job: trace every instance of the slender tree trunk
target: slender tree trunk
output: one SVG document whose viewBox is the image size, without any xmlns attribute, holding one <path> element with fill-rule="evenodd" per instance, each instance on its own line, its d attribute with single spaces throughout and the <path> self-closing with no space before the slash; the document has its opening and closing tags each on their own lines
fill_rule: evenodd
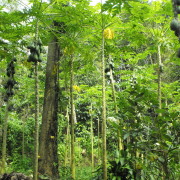
<svg viewBox="0 0 180 180">
<path fill-rule="evenodd" d="M 158 45 L 158 108 L 161 109 L 162 109 L 162 95 L 161 91 L 162 77 L 162 67 L 161 52 L 160 45 Z M 163 114 L 159 113 L 159 117 L 160 116 Z"/>
<path fill-rule="evenodd" d="M 102 161 L 103 159 L 103 180 L 107 180 L 107 158 L 106 141 L 106 93 L 105 76 L 105 59 L 104 50 L 105 40 L 103 34 L 104 29 L 102 32 L 102 142 L 103 156 Z"/>
<path fill-rule="evenodd" d="M 66 168 L 67 165 L 68 159 L 69 145 L 70 147 L 69 137 L 69 133 L 70 135 L 69 130 L 69 113 L 68 108 L 69 108 L 67 105 L 67 111 L 66 115 L 67 123 L 66 136 L 66 144 L 65 157 L 64 164 Z"/>
<path fill-rule="evenodd" d="M 110 78 L 112 91 L 112 95 L 114 103 L 114 106 L 115 114 L 118 114 L 118 109 L 117 105 L 116 96 L 115 86 L 113 74 L 112 68 L 110 68 Z M 117 130 L 118 144 L 118 149 L 121 150 L 123 149 L 123 145 L 122 140 L 121 136 L 122 137 L 121 133 L 121 129 L 119 129 Z M 111 59 L 112 59 L 110 55 L 109 56 L 109 61 L 111 61 Z M 121 125 L 121 123 L 119 119 L 119 128 Z"/>
<path fill-rule="evenodd" d="M 70 98 L 71 114 L 71 175 L 74 180 L 75 178 L 75 157 L 74 146 L 75 136 L 74 131 L 75 125 L 75 121 L 74 121 L 75 119 L 74 114 L 75 116 L 74 109 L 75 109 L 74 106 L 74 99 L 73 92 L 74 78 L 74 74 L 73 59 L 72 54 L 70 58 L 71 67 L 70 70 L 71 71 L 70 74 L 71 78 L 70 76 Z"/>
<path fill-rule="evenodd" d="M 161 58 L 161 49 L 159 44 L 158 49 L 158 68 L 159 66 L 158 71 L 158 108 L 161 109 L 162 109 L 162 94 L 161 90 L 162 82 L 162 76 L 163 66 Z M 168 180 L 169 178 L 168 160 L 168 156 L 166 152 L 163 152 L 163 157 L 165 160 L 162 164 L 163 175 L 162 179 L 164 180 Z M 157 114 L 159 115 L 160 118 L 162 115 L 162 113 Z M 160 132 L 160 136 L 162 142 L 162 135 Z"/>
<path fill-rule="evenodd" d="M 98 116 L 98 164 L 101 162 L 99 160 L 103 158 L 100 158 L 101 153 L 100 152 L 100 120 Z"/>
<path fill-rule="evenodd" d="M 9 99 L 7 102 L 5 113 L 5 115 L 3 129 L 3 136 L 2 151 L 2 155 L 1 174 L 4 174 L 6 170 L 6 154 L 7 148 L 6 150 L 7 146 L 6 148 L 7 144 L 7 134 L 8 122 L 8 118 L 9 112 L 8 114 L 9 103 Z"/>
<path fill-rule="evenodd" d="M 163 68 L 161 56 L 161 47 L 162 46 L 158 45 L 158 108 L 161 109 L 162 109 L 162 94 L 161 90 L 162 82 L 162 74 Z M 169 178 L 168 160 L 168 157 L 166 152 L 163 152 L 162 154 L 164 159 L 165 159 L 163 163 L 162 164 L 163 175 L 162 179 L 164 180 L 168 180 Z M 162 135 L 160 131 L 160 140 L 163 141 Z M 162 115 L 162 113 L 158 113 L 158 116 L 161 117 Z"/>
<path fill-rule="evenodd" d="M 36 61 L 35 66 L 35 102 L 36 100 L 35 105 L 35 135 L 33 136 L 35 136 L 34 140 L 35 138 L 34 147 L 34 167 L 33 176 L 33 180 L 38 180 L 38 158 L 39 142 L 39 94 L 38 89 L 39 91 L 38 75 L 38 64 Z"/>
<path fill-rule="evenodd" d="M 24 130 L 25 126 L 25 119 L 23 118 L 22 126 L 23 130 L 22 135 L 22 157 L 24 161 L 25 151 L 25 134 Z"/>
<path fill-rule="evenodd" d="M 25 152 L 25 125 L 26 121 L 25 120 L 27 119 L 29 110 L 29 104 L 28 106 L 25 113 L 24 117 L 22 119 L 22 126 L 23 130 L 22 135 L 22 157 L 24 160 Z"/>
<path fill-rule="evenodd" d="M 114 80 L 112 68 L 110 68 L 110 78 L 112 91 L 112 95 L 114 103 L 114 108 L 116 115 L 118 112 L 118 111 L 116 99 L 116 95 L 115 92 L 116 94 L 115 87 Z M 109 55 L 109 56 L 109 60 L 111 63 L 112 59 L 111 55 Z"/>
<path fill-rule="evenodd" d="M 55 180 L 59 179 L 58 166 L 57 140 L 58 120 L 58 96 L 59 86 L 58 82 L 59 58 L 60 57 L 58 41 L 56 37 L 53 37 L 51 42 L 49 43 L 48 50 L 48 55 L 46 71 L 46 78 L 45 87 L 44 102 L 43 107 L 42 122 L 40 135 L 39 158 L 39 171 L 41 174 L 46 175 L 52 179 Z"/>
<path fill-rule="evenodd" d="M 165 180 L 169 180 L 169 174 L 168 161 L 168 153 L 164 151 L 163 154 L 164 161 L 162 167 L 164 172 L 163 177 L 162 179 Z"/>
<path fill-rule="evenodd" d="M 92 173 L 94 170 L 94 139 L 93 126 L 93 122 L 92 109 L 92 102 L 91 105 L 90 111 L 91 121 L 91 161 Z"/>
<path fill-rule="evenodd" d="M 34 143 L 34 163 L 33 176 L 33 180 L 38 180 L 38 159 L 39 143 L 39 91 L 38 93 L 39 89 L 38 74 L 38 62 L 35 62 L 35 126 Z M 37 18 L 36 26 L 35 41 L 37 47 L 38 36 L 38 32 L 39 30 L 38 25 L 39 21 Z"/>
</svg>

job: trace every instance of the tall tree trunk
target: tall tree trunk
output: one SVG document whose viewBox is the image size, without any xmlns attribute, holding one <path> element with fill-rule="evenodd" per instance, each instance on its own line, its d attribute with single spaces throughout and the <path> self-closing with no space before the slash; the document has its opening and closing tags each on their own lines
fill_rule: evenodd
<svg viewBox="0 0 180 180">
<path fill-rule="evenodd" d="M 161 56 L 161 47 L 162 46 L 158 45 L 158 108 L 161 109 L 162 109 L 162 94 L 161 90 L 162 82 L 162 78 L 163 66 Z M 162 164 L 163 175 L 162 179 L 165 180 L 169 179 L 169 175 L 168 162 L 168 156 L 166 151 L 165 150 L 162 154 L 164 159 L 164 162 Z M 160 140 L 163 141 L 162 133 L 160 131 Z M 162 113 L 158 113 L 158 116 L 161 117 L 162 115 Z"/>
<path fill-rule="evenodd" d="M 111 67 L 110 69 L 110 78 L 112 91 L 112 95 L 114 103 L 114 108 L 116 115 L 118 112 L 117 103 L 116 99 L 116 95 L 115 92 L 116 94 L 115 87 L 113 73 L 113 71 Z M 109 56 L 109 62 L 113 61 L 112 60 L 112 58 L 110 54 Z"/>
<path fill-rule="evenodd" d="M 68 161 L 68 154 L 70 147 L 69 149 L 70 144 L 70 140 L 69 139 L 70 135 L 69 130 L 69 109 L 68 111 L 69 106 L 67 106 L 67 110 L 66 115 L 67 122 L 66 137 L 66 145 L 65 148 L 66 146 L 65 154 L 64 165 L 66 168 Z"/>
<path fill-rule="evenodd" d="M 112 68 L 110 68 L 110 78 L 112 91 L 112 95 L 114 103 L 114 108 L 116 116 L 118 114 L 118 110 L 116 98 L 116 93 L 114 80 Z M 121 132 L 123 131 L 120 129 L 117 130 L 118 144 L 118 149 L 121 150 L 123 149 L 122 136 Z M 109 62 L 113 61 L 112 60 L 112 58 L 109 54 Z M 121 122 L 119 118 L 119 129 L 121 126 Z"/>
<path fill-rule="evenodd" d="M 75 178 L 75 159 L 74 146 L 75 136 L 74 134 L 75 122 L 74 103 L 73 91 L 74 79 L 74 73 L 73 62 L 73 58 L 71 54 L 70 61 L 71 65 L 70 70 L 70 77 L 71 75 L 70 80 L 70 99 L 71 113 L 71 117 L 70 115 L 71 119 L 71 175 L 74 180 Z"/>
<path fill-rule="evenodd" d="M 98 159 L 97 157 L 98 161 L 98 163 L 99 165 L 101 158 L 102 160 L 101 155 L 101 150 L 100 152 L 101 147 L 100 138 L 100 121 L 99 116 L 97 120 L 98 122 Z"/>
<path fill-rule="evenodd" d="M 23 127 L 22 132 L 23 130 L 22 135 L 22 158 L 24 161 L 25 151 L 25 131 L 24 133 L 25 125 L 25 120 L 23 116 L 22 125 L 22 129 Z"/>
<path fill-rule="evenodd" d="M 8 111 L 9 105 L 9 101 L 8 99 L 5 112 L 5 116 L 3 126 L 3 136 L 2 151 L 2 155 L 1 174 L 4 174 L 5 173 L 6 165 L 6 154 L 7 148 L 6 150 L 7 146 L 6 148 L 7 144 L 7 136 L 8 120 Z"/>
<path fill-rule="evenodd" d="M 105 41 L 103 33 L 104 33 L 104 29 L 102 32 L 102 60 L 101 58 L 102 62 L 102 73 L 101 71 L 102 75 L 102 142 L 103 156 L 102 160 L 103 164 L 103 180 L 106 180 L 107 178 L 107 158 L 106 141 L 106 93 L 105 76 L 105 60 L 104 49 Z"/>
<path fill-rule="evenodd" d="M 162 70 L 163 66 L 162 68 L 161 52 L 160 45 L 158 45 L 158 108 L 161 109 L 162 109 L 162 101 L 161 103 L 162 99 L 161 90 L 162 76 Z M 161 113 L 159 113 L 159 116 L 161 116 Z"/>
<path fill-rule="evenodd" d="M 28 116 L 29 110 L 29 104 L 24 115 L 22 118 L 22 129 L 23 127 L 22 132 L 23 130 L 22 135 L 22 157 L 24 160 L 25 152 L 25 128 L 26 120 Z"/>
<path fill-rule="evenodd" d="M 33 180 L 38 180 L 38 159 L 39 143 L 39 90 L 38 73 L 38 62 L 35 62 L 35 126 L 34 143 L 34 163 L 33 176 Z M 38 23 L 39 20 L 37 19 L 36 25 L 35 42 L 35 46 L 37 46 L 38 39 L 39 23 L 38 25 L 39 21 Z"/>
<path fill-rule="evenodd" d="M 33 176 L 33 180 L 38 180 L 38 158 L 39 142 L 39 94 L 38 89 L 39 91 L 38 76 L 38 64 L 36 61 L 35 66 L 35 102 L 36 100 L 35 105 L 35 129 L 34 140 L 35 138 L 34 145 L 34 167 Z"/>
<path fill-rule="evenodd" d="M 48 50 L 48 55 L 46 71 L 46 78 L 45 87 L 44 102 L 43 106 L 42 123 L 40 135 L 39 160 L 39 171 L 41 174 L 49 176 L 52 179 L 56 180 L 59 178 L 58 167 L 57 141 L 58 119 L 58 94 L 59 88 L 58 81 L 59 59 L 60 55 L 59 51 L 60 49 L 58 43 L 57 37 L 53 37 L 51 42 L 49 43 Z"/>
<path fill-rule="evenodd" d="M 91 124 L 91 160 L 92 174 L 94 170 L 94 140 L 93 125 L 93 116 L 92 103 L 91 104 L 90 110 Z"/>
</svg>

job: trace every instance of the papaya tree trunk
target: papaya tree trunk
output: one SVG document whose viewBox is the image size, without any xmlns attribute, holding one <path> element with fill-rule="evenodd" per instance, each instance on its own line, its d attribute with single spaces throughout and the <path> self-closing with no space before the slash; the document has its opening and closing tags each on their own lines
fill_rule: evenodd
<svg viewBox="0 0 180 180">
<path fill-rule="evenodd" d="M 38 73 L 38 62 L 35 62 L 35 126 L 34 143 L 34 163 L 33 176 L 33 180 L 38 180 L 38 159 L 39 143 L 39 90 Z M 36 26 L 35 41 L 37 47 L 38 35 L 38 34 L 39 28 L 38 30 L 39 24 L 38 20 L 39 21 L 37 18 Z"/>
<path fill-rule="evenodd" d="M 74 81 L 74 74 L 73 59 L 72 55 L 71 54 L 70 65 L 70 99 L 71 113 L 71 117 L 70 115 L 71 119 L 71 173 L 72 179 L 75 179 L 75 154 L 74 149 L 75 133 L 74 135 L 75 122 L 74 103 L 73 89 Z"/>
<path fill-rule="evenodd" d="M 91 104 L 90 110 L 91 124 L 91 162 L 92 174 L 94 170 L 94 139 L 93 124 L 93 116 L 92 103 Z"/>
<path fill-rule="evenodd" d="M 98 163 L 99 165 L 101 158 L 102 160 L 101 155 L 100 148 L 101 150 L 100 144 L 101 146 L 100 139 L 100 121 L 99 116 L 97 120 L 98 122 L 98 159 L 97 157 L 98 161 Z"/>
<path fill-rule="evenodd" d="M 112 97 L 114 102 L 114 106 L 115 114 L 118 114 L 118 110 L 116 98 L 116 93 L 114 80 L 112 68 L 110 68 L 110 79 L 112 91 Z M 121 122 L 119 118 L 119 129 L 117 130 L 118 144 L 118 149 L 121 150 L 123 149 L 122 136 L 121 132 L 123 131 L 120 129 L 121 125 Z M 112 59 L 110 55 L 109 56 L 109 62 L 113 61 L 110 59 Z"/>
<path fill-rule="evenodd" d="M 35 66 L 35 102 L 36 100 L 35 105 L 35 129 L 34 140 L 35 138 L 34 145 L 34 167 L 33 176 L 33 180 L 38 180 L 38 158 L 39 142 L 39 94 L 38 89 L 39 91 L 38 76 L 38 64 L 36 61 Z"/>
<path fill-rule="evenodd" d="M 56 37 L 53 37 L 51 41 L 48 46 L 48 56 L 46 70 L 45 92 L 44 96 L 44 100 L 42 118 L 42 122 L 40 136 L 39 157 L 39 173 L 47 176 L 54 180 L 59 179 L 58 166 L 57 140 L 58 122 L 58 96 L 59 86 L 58 82 L 59 58 L 60 57 L 58 41 Z"/>
<path fill-rule="evenodd" d="M 115 86 L 113 74 L 112 68 L 110 68 L 110 79 L 112 91 L 112 96 L 114 103 L 114 108 L 116 115 L 118 112 L 118 111 L 116 99 L 116 95 Z M 112 60 L 112 58 L 110 54 L 109 56 L 109 62 L 113 61 Z"/>
<path fill-rule="evenodd" d="M 3 126 L 3 136 L 2 151 L 2 155 L 1 174 L 4 174 L 6 169 L 6 159 L 7 143 L 7 135 L 8 121 L 8 117 L 9 113 L 8 112 L 9 105 L 9 101 L 8 99 L 6 106 L 4 121 Z"/>
<path fill-rule="evenodd" d="M 105 60 L 104 49 L 105 41 L 103 33 L 104 31 L 103 29 L 102 34 L 102 59 L 101 57 L 102 65 L 102 70 L 101 75 L 102 73 L 102 146 L 103 154 L 102 158 L 103 166 L 103 180 L 107 180 L 107 158 L 106 141 L 106 93 L 105 76 Z"/>
<path fill-rule="evenodd" d="M 66 168 L 68 161 L 68 155 L 70 143 L 69 139 L 70 135 L 69 130 L 69 109 L 68 111 L 69 106 L 67 106 L 67 110 L 66 115 L 67 122 L 66 135 L 66 145 L 65 154 L 64 165 Z"/>
<path fill-rule="evenodd" d="M 29 110 L 29 104 L 24 115 L 22 118 L 22 129 L 23 127 L 22 132 L 23 130 L 22 135 L 22 157 L 24 160 L 25 152 L 25 128 L 26 120 L 28 116 Z"/>
<path fill-rule="evenodd" d="M 158 108 L 161 109 L 162 109 L 162 93 L 161 89 L 162 83 L 162 78 L 163 66 L 161 56 L 161 47 L 162 46 L 158 45 Z M 162 179 L 164 180 L 169 179 L 169 175 L 168 160 L 168 155 L 166 151 L 165 151 L 161 154 L 163 154 L 164 162 L 162 164 L 163 175 Z M 162 133 L 160 131 L 160 140 L 163 141 Z M 158 116 L 161 117 L 162 115 L 162 113 L 158 113 Z"/>
<path fill-rule="evenodd" d="M 162 77 L 162 71 L 163 65 L 162 67 L 161 52 L 160 45 L 158 45 L 158 108 L 161 109 L 162 109 L 162 95 L 161 91 Z M 159 116 L 161 116 L 161 113 L 159 113 Z"/>
<path fill-rule="evenodd" d="M 24 161 L 25 151 L 25 134 L 24 130 L 25 126 L 25 119 L 23 119 L 22 126 L 23 130 L 22 135 L 22 158 Z"/>
</svg>

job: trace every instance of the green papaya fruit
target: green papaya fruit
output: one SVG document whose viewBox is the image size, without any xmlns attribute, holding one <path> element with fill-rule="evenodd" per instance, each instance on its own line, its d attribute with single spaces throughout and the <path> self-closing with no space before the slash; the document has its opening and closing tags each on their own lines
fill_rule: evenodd
<svg viewBox="0 0 180 180">
<path fill-rule="evenodd" d="M 17 59 L 15 57 L 11 60 L 14 62 L 17 62 Z"/>
<path fill-rule="evenodd" d="M 15 69 L 11 69 L 13 70 L 11 72 L 13 76 L 15 73 Z"/>
<path fill-rule="evenodd" d="M 33 62 L 35 60 L 32 58 L 35 58 L 31 55 L 33 54 L 30 54 L 27 60 L 29 62 Z"/>
<path fill-rule="evenodd" d="M 9 78 L 11 75 L 11 70 L 7 69 L 7 73 L 6 73 Z"/>
<path fill-rule="evenodd" d="M 170 25 L 170 29 L 174 31 L 176 31 L 180 29 L 180 24 L 178 20 L 177 19 L 173 19 Z"/>
<path fill-rule="evenodd" d="M 44 54 L 46 53 L 46 51 L 44 47 L 42 46 L 40 46 L 40 52 Z"/>
<path fill-rule="evenodd" d="M 175 0 L 175 4 L 178 5 L 180 5 L 180 0 Z"/>
<path fill-rule="evenodd" d="M 7 82 L 8 87 L 12 87 L 11 88 L 15 85 L 15 81 L 11 79 L 10 78 Z"/>
<path fill-rule="evenodd" d="M 7 83 L 6 85 L 5 83 L 4 88 L 7 89 L 8 87 Z"/>
<path fill-rule="evenodd" d="M 35 53 L 33 54 L 34 58 L 35 61 L 33 62 L 37 62 L 38 60 L 38 55 L 39 54 Z"/>
<path fill-rule="evenodd" d="M 10 97 L 14 95 L 14 91 L 12 89 L 8 89 L 6 94 L 7 94 L 8 97 Z"/>
<path fill-rule="evenodd" d="M 11 95 L 9 96 L 13 96 L 14 95 L 14 91 L 12 89 L 11 91 Z"/>
<path fill-rule="evenodd" d="M 180 33 L 180 30 L 176 30 L 175 32 L 175 36 L 179 37 Z"/>
<path fill-rule="evenodd" d="M 35 51 L 38 56 L 40 55 L 40 47 L 38 46 L 36 46 L 36 51 Z"/>
<path fill-rule="evenodd" d="M 31 54 L 32 53 L 36 51 L 36 47 L 34 45 L 30 45 L 26 47 L 28 48 L 26 49 L 30 49 Z"/>
<path fill-rule="evenodd" d="M 42 57 L 43 56 L 39 55 L 38 60 L 38 62 L 42 62 Z"/>
<path fill-rule="evenodd" d="M 176 11 L 179 15 L 180 13 L 180 6 L 177 6 L 176 9 Z"/>
<path fill-rule="evenodd" d="M 27 61 L 30 62 L 37 62 L 38 58 L 37 54 L 35 53 L 31 53 L 29 56 Z"/>
<path fill-rule="evenodd" d="M 6 92 L 7 96 L 10 97 L 11 95 L 11 89 L 8 88 Z"/>
<path fill-rule="evenodd" d="M 39 39 L 37 42 L 37 44 L 41 46 L 42 44 L 42 42 L 40 38 Z"/>
<path fill-rule="evenodd" d="M 4 100 L 4 102 L 7 102 L 8 101 L 8 97 L 5 97 Z"/>
</svg>

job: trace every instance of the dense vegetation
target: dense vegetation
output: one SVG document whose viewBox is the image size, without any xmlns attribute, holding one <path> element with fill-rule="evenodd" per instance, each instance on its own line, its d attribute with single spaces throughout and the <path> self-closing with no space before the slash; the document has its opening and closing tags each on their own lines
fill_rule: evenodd
<svg viewBox="0 0 180 180">
<path fill-rule="evenodd" d="M 99 3 L 95 6 L 91 6 L 89 0 L 55 0 L 47 1 L 43 0 L 29 1 L 25 2 L 20 0 L 15 1 L 3 0 L 0 4 L 0 118 L 0 152 L 0 174 L 15 172 L 23 173 L 28 176 L 33 175 L 33 179 L 71 179 L 88 180 L 92 179 L 127 180 L 160 180 L 178 180 L 180 176 L 179 172 L 180 152 L 179 146 L 180 118 L 180 65 L 179 36 L 180 38 L 178 16 L 170 0 L 149 1 L 145 0 L 107 0 L 103 5 Z M 174 24 L 170 23 L 175 18 Z"/>
</svg>

